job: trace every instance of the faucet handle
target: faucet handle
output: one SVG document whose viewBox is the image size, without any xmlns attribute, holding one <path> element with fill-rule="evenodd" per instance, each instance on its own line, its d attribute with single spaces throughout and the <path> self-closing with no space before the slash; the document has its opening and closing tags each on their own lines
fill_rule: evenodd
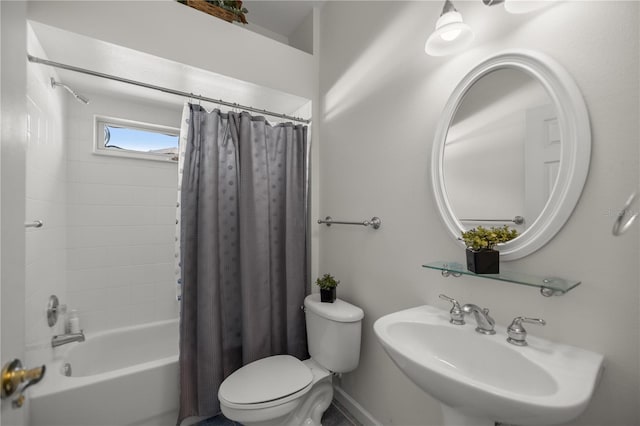
<svg viewBox="0 0 640 426">
<path fill-rule="evenodd" d="M 525 329 L 522 325 L 522 323 L 527 323 L 541 325 L 546 325 L 546 321 L 542 319 L 537 318 L 519 317 L 514 318 L 512 322 L 507 329 L 508 336 L 507 341 L 512 344 L 519 346 L 527 346 L 528 344 L 526 340 L 527 333 Z"/>
<path fill-rule="evenodd" d="M 451 318 L 450 322 L 455 325 L 465 325 L 464 317 L 464 313 L 461 308 L 459 302 L 455 299 L 448 296 L 444 294 L 440 294 L 438 298 L 451 302 L 453 305 L 450 311 Z"/>
</svg>

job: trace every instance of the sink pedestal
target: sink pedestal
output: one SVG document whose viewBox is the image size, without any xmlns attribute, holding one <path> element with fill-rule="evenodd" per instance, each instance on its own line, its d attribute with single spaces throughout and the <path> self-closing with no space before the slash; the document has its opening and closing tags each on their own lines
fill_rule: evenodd
<svg viewBox="0 0 640 426">
<path fill-rule="evenodd" d="M 461 412 L 442 403 L 441 404 L 443 415 L 443 426 L 494 426 L 496 422 L 489 420 L 467 415 Z"/>
</svg>

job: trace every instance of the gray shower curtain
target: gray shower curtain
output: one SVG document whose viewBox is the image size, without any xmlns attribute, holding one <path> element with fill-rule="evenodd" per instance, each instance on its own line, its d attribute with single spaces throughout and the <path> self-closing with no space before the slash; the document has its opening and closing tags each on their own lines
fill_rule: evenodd
<svg viewBox="0 0 640 426">
<path fill-rule="evenodd" d="M 275 354 L 290 354 L 300 358 L 307 357 L 304 317 L 301 306 L 310 289 L 307 277 L 308 263 L 306 245 L 307 209 L 307 127 L 289 123 L 272 126 L 262 117 L 254 117 L 247 113 L 208 112 L 198 105 L 190 105 L 189 127 L 181 187 L 180 255 L 182 270 L 182 297 L 180 335 L 180 409 L 178 423 L 187 416 L 210 416 L 219 413 L 218 388 L 224 378 L 244 364 Z"/>
</svg>

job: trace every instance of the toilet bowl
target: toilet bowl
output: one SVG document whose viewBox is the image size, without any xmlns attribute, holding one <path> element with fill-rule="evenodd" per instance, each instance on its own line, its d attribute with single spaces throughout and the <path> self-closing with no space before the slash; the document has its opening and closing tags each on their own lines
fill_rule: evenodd
<svg viewBox="0 0 640 426">
<path fill-rule="evenodd" d="M 228 418 L 248 426 L 321 426 L 321 418 L 333 399 L 332 373 L 341 373 L 355 370 L 359 361 L 362 312 L 360 308 L 338 299 L 333 303 L 321 303 L 318 294 L 308 296 L 305 300 L 305 313 L 310 359 L 303 361 L 288 355 L 277 355 L 258 360 L 242 367 L 225 379 L 219 389 L 218 396 L 223 414 Z"/>
<path fill-rule="evenodd" d="M 318 365 L 311 359 L 300 361 L 296 358 L 288 355 L 280 355 L 259 360 L 245 366 L 236 372 L 242 372 L 237 376 L 230 375 L 222 384 L 219 393 L 219 398 L 223 414 L 228 418 L 249 426 L 255 425 L 266 426 L 301 425 L 320 426 L 320 418 L 330 404 L 333 397 L 333 390 L 331 382 L 331 373 Z"/>
</svg>

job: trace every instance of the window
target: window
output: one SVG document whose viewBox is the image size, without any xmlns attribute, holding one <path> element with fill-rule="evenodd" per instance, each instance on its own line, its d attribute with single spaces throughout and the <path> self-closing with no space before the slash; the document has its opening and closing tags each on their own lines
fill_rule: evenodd
<svg viewBox="0 0 640 426">
<path fill-rule="evenodd" d="M 179 129 L 165 126 L 115 118 L 95 116 L 95 138 L 94 153 L 99 154 L 165 161 L 176 161 L 178 155 Z"/>
</svg>

